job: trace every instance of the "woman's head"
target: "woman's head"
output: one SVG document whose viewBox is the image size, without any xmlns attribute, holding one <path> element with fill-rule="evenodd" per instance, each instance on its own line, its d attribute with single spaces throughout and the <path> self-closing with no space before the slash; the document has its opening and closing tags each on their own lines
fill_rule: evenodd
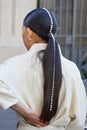
<svg viewBox="0 0 87 130">
<path fill-rule="evenodd" d="M 50 36 L 49 35 L 50 28 L 51 24 L 50 18 L 48 14 L 45 9 L 41 8 L 39 9 L 35 9 L 33 10 L 29 13 L 27 15 L 24 19 L 23 24 L 24 27 L 28 28 L 38 35 L 38 36 L 47 42 L 48 42 Z M 57 25 L 55 17 L 53 13 L 51 11 L 50 13 L 53 21 L 53 25 L 52 32 L 54 35 L 56 32 Z"/>
</svg>

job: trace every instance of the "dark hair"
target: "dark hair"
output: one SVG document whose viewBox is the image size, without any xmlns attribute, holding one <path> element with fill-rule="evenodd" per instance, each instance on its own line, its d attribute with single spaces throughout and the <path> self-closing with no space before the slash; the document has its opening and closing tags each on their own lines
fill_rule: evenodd
<svg viewBox="0 0 87 130">
<path fill-rule="evenodd" d="M 48 14 L 44 9 L 40 8 L 41 9 L 35 9 L 28 14 L 27 15 L 24 20 L 23 25 L 26 27 L 28 27 L 36 33 L 42 38 L 48 42 L 47 47 L 44 54 L 43 59 L 43 64 L 44 80 L 44 98 L 42 112 L 40 118 L 45 122 L 50 121 L 54 115 L 55 115 L 57 111 L 58 105 L 59 94 L 61 86 L 62 78 L 61 62 L 60 55 L 58 45 L 56 41 L 56 39 L 54 42 L 52 35 L 50 33 L 51 20 Z M 53 78 L 53 74 L 54 56 L 54 43 L 55 41 L 55 71 L 54 88 L 53 105 L 52 111 L 50 111 L 50 107 L 52 91 Z M 52 18 L 53 22 L 52 34 L 54 35 L 56 33 L 57 23 L 56 25 L 56 20 L 54 15 L 50 10 L 49 12 Z"/>
</svg>

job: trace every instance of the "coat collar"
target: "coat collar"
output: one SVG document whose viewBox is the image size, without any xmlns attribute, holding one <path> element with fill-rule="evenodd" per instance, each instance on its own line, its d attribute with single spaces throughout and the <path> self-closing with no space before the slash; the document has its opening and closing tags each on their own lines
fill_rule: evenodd
<svg viewBox="0 0 87 130">
<path fill-rule="evenodd" d="M 34 44 L 33 44 L 29 50 L 29 52 L 32 51 L 36 51 L 45 50 L 47 46 L 47 43 L 36 43 Z M 61 49 L 59 44 L 58 45 L 59 51 L 60 53 L 60 57 L 62 54 Z"/>
</svg>

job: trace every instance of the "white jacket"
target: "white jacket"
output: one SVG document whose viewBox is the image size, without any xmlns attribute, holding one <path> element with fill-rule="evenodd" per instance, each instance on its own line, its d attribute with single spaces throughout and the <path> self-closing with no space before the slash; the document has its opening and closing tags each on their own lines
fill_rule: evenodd
<svg viewBox="0 0 87 130">
<path fill-rule="evenodd" d="M 4 109 L 6 109 L 20 101 L 26 105 L 26 106 L 38 111 L 40 113 L 41 113 L 43 102 L 43 74 L 42 63 L 39 57 L 38 56 L 38 52 L 45 49 L 46 48 L 46 44 L 35 44 L 31 47 L 29 51 L 23 54 L 9 59 L 2 64 L 0 66 L 0 106 Z M 58 110 L 56 114 L 50 122 L 49 126 L 40 129 L 43 130 L 61 130 L 65 129 L 68 130 L 82 130 L 84 129 L 84 125 L 86 113 L 86 94 L 84 86 L 81 78 L 80 73 L 76 65 L 72 62 L 63 57 L 60 50 L 62 69 L 62 73 L 63 75 L 61 88 L 59 98 Z M 29 125 L 27 126 L 29 127 L 25 126 L 25 130 L 37 130 L 37 128 Z M 22 118 L 19 119 L 23 122 Z M 22 130 L 22 128 L 17 129 Z"/>
</svg>

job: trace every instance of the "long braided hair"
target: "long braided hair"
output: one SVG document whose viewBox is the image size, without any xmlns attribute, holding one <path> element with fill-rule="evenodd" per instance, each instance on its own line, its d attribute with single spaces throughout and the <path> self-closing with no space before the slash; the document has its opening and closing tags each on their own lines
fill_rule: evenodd
<svg viewBox="0 0 87 130">
<path fill-rule="evenodd" d="M 51 120 L 54 115 L 56 114 L 58 107 L 58 103 L 60 88 L 61 88 L 62 76 L 61 62 L 59 50 L 58 45 L 55 39 L 54 35 L 56 32 L 56 30 L 57 26 L 55 17 L 53 13 L 45 8 L 41 8 L 39 9 L 35 9 L 29 13 L 27 15 L 24 20 L 23 24 L 25 27 L 29 27 L 32 30 L 42 38 L 48 43 L 43 57 L 43 63 L 44 80 L 44 84 L 43 88 L 44 92 L 44 98 L 42 110 L 40 118 L 44 121 L 42 122 L 47 122 Z"/>
</svg>

